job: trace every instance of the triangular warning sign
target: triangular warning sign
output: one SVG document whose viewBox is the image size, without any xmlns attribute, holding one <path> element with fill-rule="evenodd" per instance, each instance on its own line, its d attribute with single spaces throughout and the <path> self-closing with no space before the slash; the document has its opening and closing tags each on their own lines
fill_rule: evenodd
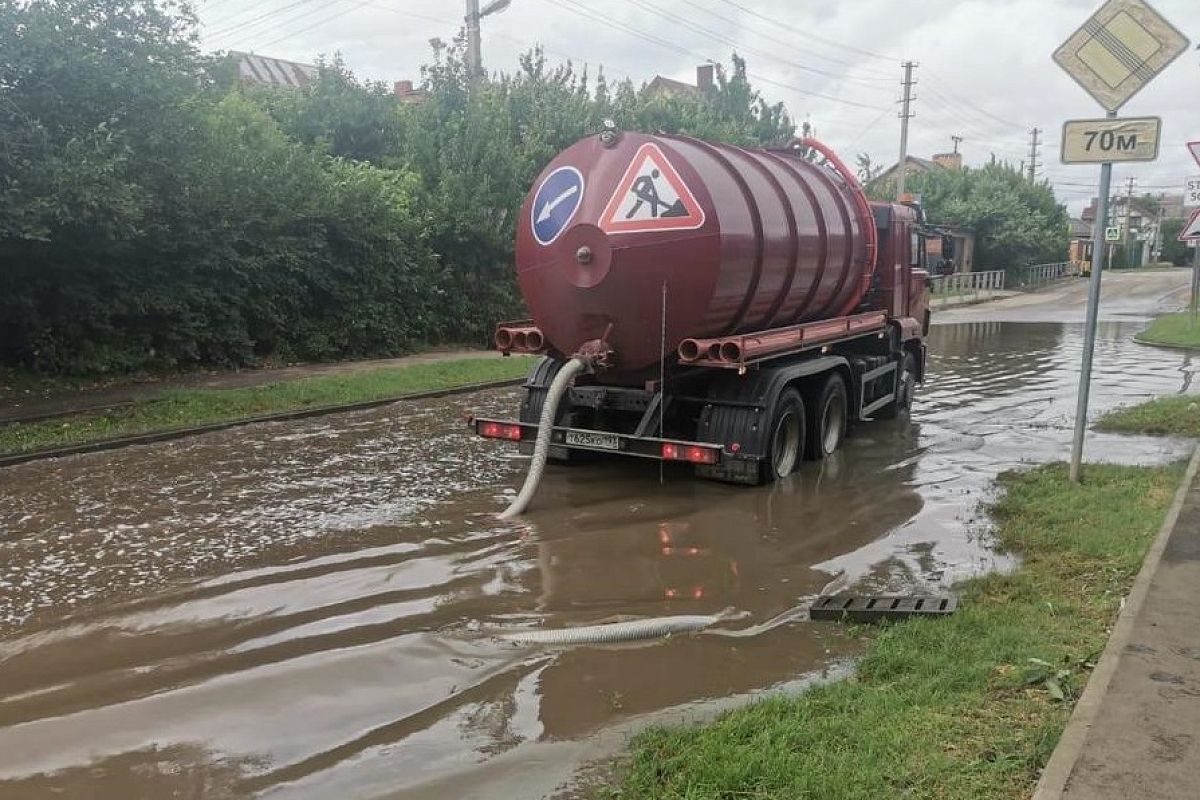
<svg viewBox="0 0 1200 800">
<path fill-rule="evenodd" d="M 1200 209 L 1197 209 L 1192 212 L 1190 217 L 1179 233 L 1178 240 L 1182 242 L 1186 242 L 1192 240 L 1200 239 Z"/>
<path fill-rule="evenodd" d="M 705 215 L 699 203 L 659 147 L 651 142 L 641 146 L 630 163 L 601 216 L 599 227 L 607 233 L 623 233 L 694 229 L 704 225 Z"/>
<path fill-rule="evenodd" d="M 1197 164 L 1200 164 L 1200 141 L 1195 141 L 1193 142 L 1188 142 L 1187 146 L 1190 152 Z"/>
</svg>

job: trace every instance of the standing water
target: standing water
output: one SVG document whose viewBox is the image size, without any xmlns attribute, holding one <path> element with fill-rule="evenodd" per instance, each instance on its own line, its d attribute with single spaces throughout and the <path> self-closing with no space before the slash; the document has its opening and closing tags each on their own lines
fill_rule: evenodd
<svg viewBox="0 0 1200 800">
<path fill-rule="evenodd" d="M 32 463 L 0 470 L 0 797 L 526 797 L 551 792 L 579 763 L 623 742 L 617 734 L 673 709 L 697 713 L 820 673 L 854 651 L 833 626 L 796 622 L 789 613 L 826 588 L 929 589 L 1011 563 L 991 550 L 978 502 L 989 498 L 998 471 L 1064 457 L 1069 448 L 1081 330 L 1077 323 L 980 321 L 936 326 L 930 337 L 930 374 L 910 420 L 860 426 L 839 454 L 772 487 L 752 489 L 695 481 L 685 472 L 621 460 L 550 470 L 530 514 L 510 524 L 494 517 L 521 479 L 524 462 L 503 445 L 470 437 L 460 420 L 468 412 L 510 415 L 518 396 L 508 389 L 302 421 L 256 425 L 176 442 Z M 1193 390 L 1191 357 L 1130 342 L 1140 323 L 1113 321 L 1101 324 L 1093 408 L 1101 410 L 1151 395 Z M 623 645 L 549 649 L 500 641 L 488 632 L 534 626 L 557 627 L 654 616 L 718 613 L 729 606 L 749 615 L 719 628 L 762 627 L 756 636 L 687 635 Z M 1089 458 L 1153 464 L 1185 456 L 1187 442 L 1090 434 Z"/>
</svg>

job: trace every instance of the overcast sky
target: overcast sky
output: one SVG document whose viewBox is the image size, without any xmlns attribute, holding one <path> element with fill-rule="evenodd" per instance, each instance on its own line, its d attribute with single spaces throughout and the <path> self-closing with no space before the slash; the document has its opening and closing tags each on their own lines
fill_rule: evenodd
<svg viewBox="0 0 1200 800">
<path fill-rule="evenodd" d="M 1096 0 L 924 0 L 919 3 L 871 0 L 513 0 L 510 9 L 483 20 L 483 60 L 489 70 L 514 70 L 520 53 L 540 43 L 550 58 L 603 69 L 607 76 L 643 82 L 658 74 L 694 82 L 695 66 L 710 58 L 727 64 L 732 50 L 746 57 L 753 82 L 770 102 L 783 102 L 796 121 L 806 120 L 849 161 L 863 151 L 879 162 L 893 164 L 898 155 L 901 61 L 911 59 L 919 63 L 909 153 L 925 157 L 952 149 L 951 135 L 960 135 L 966 164 L 979 165 L 994 155 L 1015 164 L 1028 158 L 1031 127 L 1043 128 L 1042 171 L 1075 214 L 1093 193 L 1099 167 L 1060 164 L 1057 145 L 1064 119 L 1103 116 L 1104 111 L 1051 60 L 1051 53 L 1101 4 Z M 462 22 L 462 0 L 198 0 L 206 49 L 237 49 L 306 62 L 338 51 L 360 77 L 387 80 L 418 79 L 421 65 L 430 59 L 430 38 L 451 39 Z M 1191 48 L 1121 110 L 1122 116 L 1158 115 L 1165 121 L 1159 161 L 1114 168 L 1114 191 L 1130 174 L 1138 179 L 1138 191 L 1177 191 L 1185 176 L 1200 174 L 1183 143 L 1200 138 L 1200 51 Z M 1154 6 L 1195 43 L 1200 39 L 1200 8 L 1195 0 L 1154 0 Z"/>
</svg>

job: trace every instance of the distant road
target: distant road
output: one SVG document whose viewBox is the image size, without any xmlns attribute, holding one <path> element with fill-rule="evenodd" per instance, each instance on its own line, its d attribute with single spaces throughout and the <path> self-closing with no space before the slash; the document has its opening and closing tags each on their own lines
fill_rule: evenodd
<svg viewBox="0 0 1200 800">
<path fill-rule="evenodd" d="M 1023 294 L 987 303 L 933 312 L 933 324 L 946 324 L 982 321 L 1047 322 L 1084 322 L 1088 289 L 1088 279 L 1068 279 L 1049 289 Z M 1101 320 L 1118 320 L 1134 318 L 1146 318 L 1181 309 L 1187 304 L 1190 281 L 1190 269 L 1178 268 L 1167 270 L 1106 272 L 1103 277 L 1100 310 Z"/>
</svg>

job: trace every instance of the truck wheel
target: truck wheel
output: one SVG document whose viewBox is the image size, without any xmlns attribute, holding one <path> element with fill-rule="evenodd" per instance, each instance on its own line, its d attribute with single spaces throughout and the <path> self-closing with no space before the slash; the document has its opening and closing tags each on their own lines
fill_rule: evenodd
<svg viewBox="0 0 1200 800">
<path fill-rule="evenodd" d="M 847 410 L 848 404 L 846 385 L 841 375 L 832 371 L 825 380 L 815 401 L 808 405 L 808 436 L 805 457 L 811 460 L 821 460 L 835 452 L 840 446 L 844 438 L 848 420 Z"/>
<path fill-rule="evenodd" d="M 874 416 L 881 419 L 892 419 L 910 410 L 915 392 L 916 378 L 916 360 L 911 352 L 905 352 L 900 363 L 899 385 L 896 400 L 880 409 Z"/>
<path fill-rule="evenodd" d="M 805 448 L 806 419 L 804 402 L 799 392 L 793 388 L 788 388 L 780 395 L 771 424 L 767 458 L 760 464 L 762 482 L 771 482 L 784 477 L 794 471 L 800 460 Z"/>
</svg>

